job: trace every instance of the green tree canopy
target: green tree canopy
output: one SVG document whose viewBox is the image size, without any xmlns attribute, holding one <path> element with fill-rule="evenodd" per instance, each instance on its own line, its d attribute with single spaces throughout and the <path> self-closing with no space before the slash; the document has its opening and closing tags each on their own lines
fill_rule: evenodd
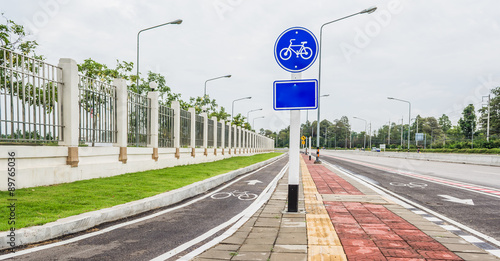
<svg viewBox="0 0 500 261">
<path fill-rule="evenodd" d="M 496 87 L 491 91 L 490 100 L 490 105 L 489 103 L 490 109 L 490 135 L 500 135 L 500 87 Z M 488 107 L 486 106 L 478 110 L 481 114 L 480 123 L 482 129 L 486 132 L 487 127 L 488 115 Z"/>
<path fill-rule="evenodd" d="M 38 45 L 37 41 L 25 39 L 29 36 L 26 32 L 23 26 L 18 24 L 4 16 L 4 13 L 1 13 L 2 18 L 6 21 L 0 25 L 0 46 L 6 49 L 14 51 L 19 51 L 25 55 L 32 54 L 38 59 L 42 60 L 43 58 L 42 56 L 38 56 L 35 54 L 35 50 Z"/>
<path fill-rule="evenodd" d="M 462 132 L 466 138 L 471 138 L 476 128 L 476 118 L 475 109 L 473 104 L 469 104 L 463 111 L 462 113 L 463 117 L 459 119 L 458 124 Z"/>
</svg>

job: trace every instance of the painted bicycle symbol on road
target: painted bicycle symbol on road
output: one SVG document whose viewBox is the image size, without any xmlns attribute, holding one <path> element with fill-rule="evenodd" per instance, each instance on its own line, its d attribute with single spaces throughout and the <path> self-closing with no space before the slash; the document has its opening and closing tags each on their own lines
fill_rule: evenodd
<svg viewBox="0 0 500 261">
<path fill-rule="evenodd" d="M 221 192 L 215 193 L 210 197 L 213 199 L 224 199 L 232 196 L 236 197 L 240 200 L 252 200 L 256 199 L 258 195 L 256 194 L 250 193 L 247 191 L 241 191 L 235 190 L 231 192 Z"/>
<path fill-rule="evenodd" d="M 423 188 L 427 187 L 427 184 L 425 183 L 413 182 L 407 183 L 395 182 L 391 182 L 390 185 L 395 186 L 403 187 L 416 188 Z"/>
<path fill-rule="evenodd" d="M 303 41 L 300 45 L 293 45 L 293 41 L 297 40 L 295 39 L 290 39 L 290 45 L 280 50 L 279 54 L 281 59 L 286 60 L 290 59 L 292 56 L 292 52 L 295 53 L 297 58 L 300 56 L 301 58 L 306 60 L 311 58 L 313 54 L 313 52 L 311 48 L 310 47 L 306 47 L 305 44 L 307 44 L 307 41 Z M 296 51 L 295 49 L 291 47 L 295 47 Z"/>
</svg>

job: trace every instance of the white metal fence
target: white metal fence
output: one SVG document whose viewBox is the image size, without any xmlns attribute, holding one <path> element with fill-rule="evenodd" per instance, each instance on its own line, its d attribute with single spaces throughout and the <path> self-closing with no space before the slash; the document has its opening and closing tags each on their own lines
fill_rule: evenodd
<svg viewBox="0 0 500 261">
<path fill-rule="evenodd" d="M 128 144 L 131 146 L 139 146 L 144 147 L 150 144 L 151 132 L 151 100 L 148 98 L 133 92 L 129 91 L 128 94 L 128 113 L 129 117 L 128 126 Z"/>
<path fill-rule="evenodd" d="M 159 137 L 158 146 L 161 147 L 174 147 L 174 110 L 166 106 L 160 105 L 159 108 L 159 129 L 158 133 Z"/>
<path fill-rule="evenodd" d="M 60 100 L 58 95 L 61 91 L 61 83 L 59 79 L 61 71 L 61 68 L 27 56 L 15 53 L 0 47 L 0 140 L 11 142 L 28 142 L 32 143 L 45 142 L 57 142 L 62 140 L 60 105 Z"/>
<path fill-rule="evenodd" d="M 51 65 L 43 61 L 7 50 L 0 47 L 0 144 L 19 144 L 52 143 L 73 148 L 80 145 L 125 147 L 130 146 L 161 148 L 211 147 L 218 148 L 239 147 L 243 145 L 249 148 L 263 148 L 264 141 L 269 139 L 257 134 L 207 118 L 206 114 L 196 115 L 194 109 L 182 110 L 178 101 L 173 101 L 171 108 L 161 105 L 158 99 L 158 93 L 149 93 L 147 97 L 129 91 L 124 80 L 117 79 L 111 84 L 78 74 L 78 68 L 75 60 L 62 58 L 57 66 Z M 245 137 L 247 142 L 240 143 L 240 136 Z M 252 143 L 248 143 L 247 137 L 254 138 Z M 67 159 L 72 164 L 78 161 Z M 126 157 L 119 156 L 125 161 Z M 76 155 L 73 150 L 72 155 Z"/>
<path fill-rule="evenodd" d="M 96 143 L 115 143 L 117 135 L 117 114 L 116 91 L 116 87 L 106 83 L 80 75 L 79 80 L 79 141 L 82 143 L 92 143 L 93 146 Z"/>
</svg>

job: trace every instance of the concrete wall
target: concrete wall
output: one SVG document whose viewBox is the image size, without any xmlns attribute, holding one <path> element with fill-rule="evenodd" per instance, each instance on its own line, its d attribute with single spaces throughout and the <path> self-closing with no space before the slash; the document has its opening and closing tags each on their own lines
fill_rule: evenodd
<svg viewBox="0 0 500 261">
<path fill-rule="evenodd" d="M 0 191 L 6 191 L 8 177 L 7 166 L 8 152 L 15 152 L 16 167 L 15 184 L 16 189 L 39 186 L 43 186 L 118 175 L 122 174 L 176 166 L 215 161 L 231 157 L 251 155 L 271 151 L 270 149 L 260 149 L 254 152 L 242 153 L 228 153 L 227 148 L 222 156 L 222 149 L 217 149 L 217 156 L 213 148 L 208 148 L 205 156 L 205 148 L 196 148 L 193 158 L 191 148 L 180 148 L 178 158 L 176 156 L 176 148 L 158 148 L 158 162 L 153 159 L 153 148 L 145 148 L 127 147 L 127 163 L 119 161 L 120 147 L 78 147 L 78 166 L 72 167 L 67 164 L 68 148 L 60 146 L 0 146 L 0 166 L 5 166 L 0 169 Z"/>
</svg>

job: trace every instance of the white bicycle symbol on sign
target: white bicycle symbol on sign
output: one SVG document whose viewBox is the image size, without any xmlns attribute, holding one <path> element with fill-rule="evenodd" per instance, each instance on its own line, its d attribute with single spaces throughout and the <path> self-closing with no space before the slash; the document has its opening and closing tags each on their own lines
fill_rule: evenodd
<svg viewBox="0 0 500 261">
<path fill-rule="evenodd" d="M 405 186 L 411 188 L 423 188 L 427 187 L 427 184 L 423 183 L 413 182 L 407 183 L 409 184 L 398 182 L 391 182 L 390 185 L 395 186 Z"/>
<path fill-rule="evenodd" d="M 240 200 L 252 200 L 257 198 L 257 195 L 252 193 L 248 193 L 248 191 L 240 191 L 236 190 L 232 192 L 220 192 L 216 193 L 211 196 L 212 199 L 224 199 L 232 196 L 236 197 Z"/>
<path fill-rule="evenodd" d="M 293 45 L 293 41 L 297 40 L 295 39 L 290 39 L 290 43 L 289 47 L 281 49 L 280 53 L 279 54 L 281 59 L 283 60 L 287 60 L 291 58 L 292 56 L 292 52 L 295 53 L 297 58 L 300 56 L 301 58 L 306 60 L 311 58 L 313 54 L 312 49 L 309 47 L 305 47 L 305 44 L 307 44 L 307 41 L 301 42 L 301 45 Z M 291 47 L 299 47 L 299 49 L 295 50 Z"/>
</svg>

